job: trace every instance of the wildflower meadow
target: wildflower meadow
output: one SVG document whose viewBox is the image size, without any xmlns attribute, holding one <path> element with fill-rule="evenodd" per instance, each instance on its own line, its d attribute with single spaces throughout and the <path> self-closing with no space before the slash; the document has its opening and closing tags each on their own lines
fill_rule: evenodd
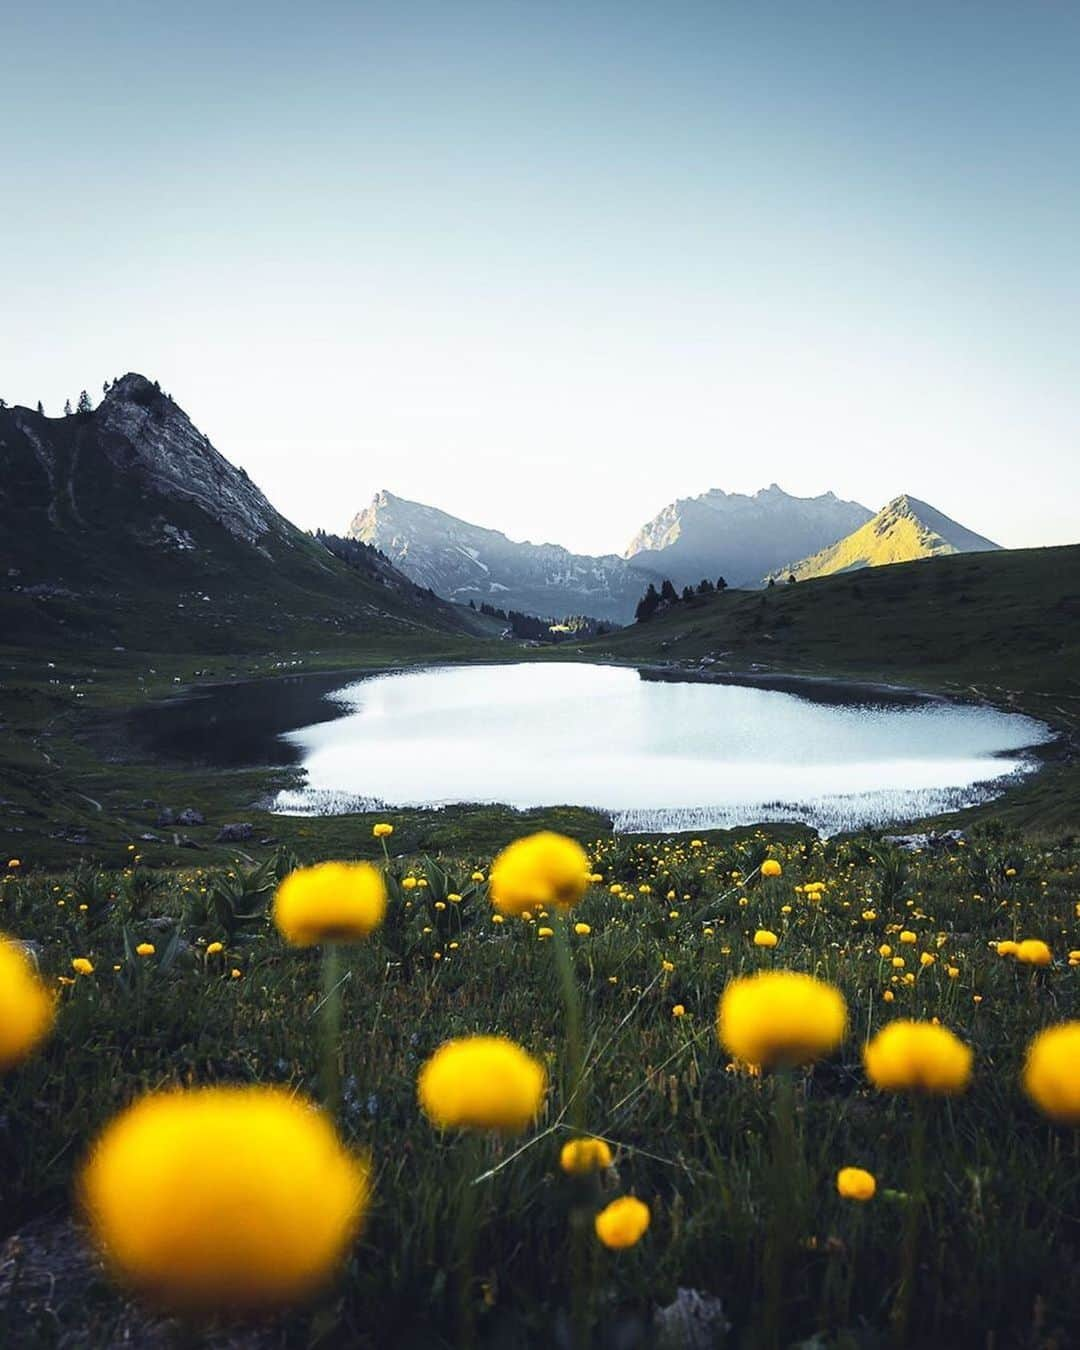
<svg viewBox="0 0 1080 1350">
<path fill-rule="evenodd" d="M 524 836 L 493 856 L 398 856 L 390 817 L 351 859 L 302 860 L 283 849 L 259 863 L 155 873 L 134 852 L 126 870 L 51 874 L 8 860 L 0 907 L 0 1176 L 3 1180 L 0 1342 L 5 1345 L 508 1346 L 1017 1346 L 1065 1349 L 1080 1335 L 1080 842 L 1024 843 L 994 829 L 909 852 L 874 837 L 780 840 L 760 831 L 692 838 Z"/>
</svg>

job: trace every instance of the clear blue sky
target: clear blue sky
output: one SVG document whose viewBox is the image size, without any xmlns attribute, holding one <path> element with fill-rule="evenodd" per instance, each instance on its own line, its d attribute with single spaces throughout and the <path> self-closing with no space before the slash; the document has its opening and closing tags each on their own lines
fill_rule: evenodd
<svg viewBox="0 0 1080 1350">
<path fill-rule="evenodd" d="M 1009 546 L 1080 539 L 1080 4 L 806 0 L 439 3 L 7 2 L 0 17 L 0 396 L 59 412 L 64 399 L 131 368 L 157 379 L 298 524 L 340 529 L 380 486 L 522 536 L 614 551 L 667 500 L 711 487 L 749 491 L 775 480 L 794 493 L 836 492 L 874 507 L 906 490 Z"/>
</svg>

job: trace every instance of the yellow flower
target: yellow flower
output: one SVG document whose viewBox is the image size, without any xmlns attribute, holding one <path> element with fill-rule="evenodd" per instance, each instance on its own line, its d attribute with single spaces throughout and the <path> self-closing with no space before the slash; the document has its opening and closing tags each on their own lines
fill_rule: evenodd
<svg viewBox="0 0 1080 1350">
<path fill-rule="evenodd" d="M 234 979 L 238 979 L 242 977 L 242 973 L 240 969 L 236 968 L 232 968 L 230 972 L 230 977 Z"/>
<path fill-rule="evenodd" d="M 1019 949 L 1019 944 L 1011 940 L 1007 940 L 996 943 L 996 948 L 997 954 L 1003 956 L 1016 955 Z"/>
<path fill-rule="evenodd" d="M 0 1071 L 9 1068 L 26 1058 L 51 1029 L 54 1018 L 53 998 L 23 949 L 14 942 L 0 934 Z"/>
<path fill-rule="evenodd" d="M 94 973 L 94 967 L 92 963 L 89 959 L 82 957 L 77 957 L 72 960 L 71 965 L 73 970 L 78 974 L 87 976 Z"/>
<path fill-rule="evenodd" d="M 1026 1093 L 1045 1114 L 1061 1124 L 1080 1125 L 1080 1020 L 1054 1025 L 1035 1036 L 1028 1047 L 1023 1073 L 1023 1086 Z"/>
<path fill-rule="evenodd" d="M 293 871 L 279 885 L 274 899 L 273 919 L 284 938 L 294 946 L 304 947 L 319 943 L 348 941 L 366 937 L 382 923 L 386 906 L 386 888 L 382 872 L 370 863 L 327 862 Z"/>
<path fill-rule="evenodd" d="M 484 873 L 478 870 L 471 873 L 471 881 L 478 883 L 482 883 L 485 879 Z"/>
<path fill-rule="evenodd" d="M 214 941 L 209 944 L 206 950 L 206 955 L 211 956 L 221 954 L 224 950 L 223 944 L 219 941 Z"/>
<path fill-rule="evenodd" d="M 878 953 L 883 959 L 892 957 L 893 953 L 892 947 L 887 944 L 882 944 L 878 949 Z"/>
<path fill-rule="evenodd" d="M 518 1134 L 539 1115 L 546 1086 L 546 1074 L 543 1066 L 520 1046 L 505 1037 L 476 1035 L 447 1041 L 423 1064 L 418 1080 L 418 1100 L 426 1116 L 439 1128 L 487 1129 Z"/>
<path fill-rule="evenodd" d="M 407 876 L 401 880 L 401 885 L 403 889 L 411 891 L 417 887 L 418 883 L 416 878 L 412 876 Z"/>
<path fill-rule="evenodd" d="M 726 987 L 718 1005 L 718 1033 L 721 1043 L 736 1059 L 765 1067 L 789 1066 L 810 1062 L 831 1051 L 844 1036 L 847 1018 L 845 1001 L 837 989 L 806 974 L 782 971 L 771 971 L 733 980 Z"/>
<path fill-rule="evenodd" d="M 766 948 L 772 948 L 776 946 L 778 942 L 778 938 L 776 934 L 768 930 L 761 929 L 756 932 L 753 939 L 754 945 Z"/>
<path fill-rule="evenodd" d="M 900 1020 L 891 1023 L 878 1033 L 864 1048 L 864 1062 L 867 1074 L 876 1087 L 884 1091 L 920 1091 L 935 1094 L 951 1094 L 966 1090 L 971 1076 L 972 1051 L 946 1028 L 926 1022 Z"/>
<path fill-rule="evenodd" d="M 590 925 L 583 922 L 575 923 L 574 932 L 579 936 L 587 936 L 592 932 Z"/>
<path fill-rule="evenodd" d="M 899 937 L 899 941 L 903 944 L 911 945 L 917 943 L 917 934 L 909 930 L 900 931 Z"/>
<path fill-rule="evenodd" d="M 624 1196 L 615 1200 L 597 1214 L 594 1223 L 596 1234 L 603 1245 L 611 1249 L 622 1249 L 630 1247 L 637 1243 L 646 1231 L 650 1222 L 650 1212 L 647 1205 L 633 1196 Z"/>
<path fill-rule="evenodd" d="M 672 1016 L 675 1018 L 681 1018 L 685 1016 L 686 1012 L 685 1006 L 681 1004 L 677 1004 L 672 1007 Z"/>
<path fill-rule="evenodd" d="M 375 838 L 386 838 L 393 834 L 394 830 L 394 825 L 387 823 L 382 822 L 374 824 L 372 833 Z"/>
<path fill-rule="evenodd" d="M 587 855 L 577 842 L 554 832 L 543 831 L 517 840 L 501 852 L 495 860 L 490 871 L 490 893 L 493 905 L 504 913 L 515 915 L 534 907 L 552 906 L 564 911 L 574 906 L 583 896 L 589 884 L 591 869 Z"/>
<path fill-rule="evenodd" d="M 884 1001 L 891 1004 L 894 1001 L 895 997 L 894 993 L 890 990 L 885 990 L 882 996 Z"/>
<path fill-rule="evenodd" d="M 538 938 L 542 940 L 550 938 L 554 936 L 554 931 L 551 927 L 538 927 L 537 934 Z"/>
<path fill-rule="evenodd" d="M 119 1278 L 156 1303 L 187 1310 L 254 1309 L 287 1304 L 317 1291 L 336 1270 L 359 1226 L 370 1195 L 369 1167 L 344 1150 L 328 1117 L 287 1091 L 266 1087 L 219 1087 L 152 1094 L 115 1117 L 95 1144 L 81 1175 L 80 1196 L 94 1239 Z"/>
<path fill-rule="evenodd" d="M 569 1140 L 560 1151 L 560 1166 L 563 1171 L 570 1174 L 581 1175 L 594 1171 L 600 1171 L 612 1166 L 612 1155 L 609 1145 L 602 1139 L 590 1136 Z"/>
<path fill-rule="evenodd" d="M 928 967 L 935 964 L 937 958 L 934 954 L 927 952 L 920 953 L 920 964 L 924 967 Z"/>
<path fill-rule="evenodd" d="M 837 1190 L 841 1197 L 861 1202 L 869 1201 L 876 1194 L 876 1180 L 873 1174 L 863 1169 L 848 1166 L 839 1170 L 836 1180 Z"/>
<path fill-rule="evenodd" d="M 492 916 L 492 923 L 498 925 L 502 925 L 505 921 L 504 916 L 497 913 Z"/>
<path fill-rule="evenodd" d="M 1018 962 L 1040 966 L 1045 966 L 1050 964 L 1052 960 L 1051 950 L 1045 942 L 1037 939 L 1028 939 L 1020 942 L 1015 953 Z"/>
<path fill-rule="evenodd" d="M 775 859 L 769 858 L 764 861 L 761 865 L 761 875 L 766 878 L 776 878 L 782 876 L 782 868 L 780 862 Z"/>
<path fill-rule="evenodd" d="M 148 957 L 154 955 L 156 950 L 154 944 L 144 942 L 139 944 L 135 949 L 136 954 L 141 957 Z"/>
</svg>

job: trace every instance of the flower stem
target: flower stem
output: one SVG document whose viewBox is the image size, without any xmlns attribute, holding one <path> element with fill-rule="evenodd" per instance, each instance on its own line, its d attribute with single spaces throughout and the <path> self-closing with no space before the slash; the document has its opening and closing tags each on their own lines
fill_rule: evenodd
<svg viewBox="0 0 1080 1350">
<path fill-rule="evenodd" d="M 583 1022 L 580 997 L 568 934 L 568 920 L 561 915 L 553 925 L 555 960 L 561 990 L 566 1028 L 566 1088 L 571 1127 L 579 1134 L 585 1132 L 586 1108 Z M 568 1218 L 571 1230 L 572 1342 L 574 1350 L 586 1350 L 591 1336 L 591 1263 L 588 1259 L 589 1222 L 592 1211 L 580 1205 L 573 1205 Z"/>
<path fill-rule="evenodd" d="M 581 1004 L 567 931 L 567 921 L 561 917 L 554 924 L 554 945 L 556 967 L 559 979 L 566 1027 L 566 1057 L 567 1079 L 565 1086 L 570 1107 L 571 1126 L 579 1132 L 583 1130 L 586 1118 L 584 1084 L 584 1045 Z"/>
<path fill-rule="evenodd" d="M 326 1112 L 336 1120 L 340 1113 L 341 1104 L 340 1041 L 342 1013 L 341 949 L 339 943 L 327 942 L 322 947 L 322 988 L 320 1034 L 321 1044 L 321 1095 Z"/>
<path fill-rule="evenodd" d="M 920 1095 L 914 1097 L 914 1112 L 911 1145 L 908 1205 L 902 1254 L 901 1275 L 892 1314 L 895 1345 L 901 1347 L 908 1345 L 908 1328 L 917 1267 L 918 1242 L 925 1195 L 925 1162 L 926 1104 Z"/>
<path fill-rule="evenodd" d="M 776 1096 L 773 1120 L 773 1183 L 763 1273 L 765 1305 L 764 1312 L 765 1333 L 763 1345 L 773 1350 L 781 1344 L 785 1277 L 793 1241 L 793 1208 L 801 1215 L 797 1207 L 800 1191 L 798 1172 L 793 1072 L 782 1067 L 776 1071 Z"/>
</svg>

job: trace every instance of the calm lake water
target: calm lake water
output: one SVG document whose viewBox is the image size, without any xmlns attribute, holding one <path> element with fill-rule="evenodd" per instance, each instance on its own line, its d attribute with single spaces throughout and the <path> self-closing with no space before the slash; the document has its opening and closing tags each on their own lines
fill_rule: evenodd
<svg viewBox="0 0 1080 1350">
<path fill-rule="evenodd" d="M 802 820 L 826 832 L 938 813 L 985 799 L 1002 788 L 1004 778 L 1032 770 L 1033 761 L 1020 752 L 1050 739 L 1049 729 L 1027 717 L 929 699 L 838 701 L 836 691 L 800 694 L 725 684 L 649 679 L 632 669 L 583 664 L 523 664 L 429 669 L 366 678 L 334 689 L 293 680 L 298 705 L 315 713 L 288 731 L 288 692 L 279 682 L 264 740 L 278 739 L 278 760 L 303 765 L 305 786 L 278 795 L 278 812 L 318 814 L 384 807 L 496 802 L 522 807 L 570 804 L 609 811 L 620 830 L 694 830 L 781 819 Z M 247 741 L 259 742 L 250 688 L 248 694 L 227 691 L 245 711 Z"/>
</svg>

